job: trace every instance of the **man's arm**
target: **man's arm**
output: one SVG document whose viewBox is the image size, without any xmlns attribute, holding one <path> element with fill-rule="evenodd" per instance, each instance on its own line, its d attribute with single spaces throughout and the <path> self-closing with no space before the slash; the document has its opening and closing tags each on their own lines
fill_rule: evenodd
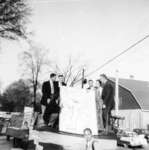
<svg viewBox="0 0 149 150">
<path fill-rule="evenodd" d="M 45 111 L 46 107 L 45 105 L 41 105 L 41 109 L 42 113 L 41 114 L 43 115 Z"/>
<path fill-rule="evenodd" d="M 46 105 L 46 96 L 47 98 L 46 90 L 46 86 L 45 81 L 42 86 L 42 92 L 41 105 Z"/>
<path fill-rule="evenodd" d="M 48 98 L 47 93 L 47 89 L 46 91 L 47 85 L 46 87 L 46 82 L 44 82 L 42 86 L 42 92 L 41 105 L 42 114 L 44 114 L 47 103 L 47 96 Z"/>
<path fill-rule="evenodd" d="M 55 84 L 55 91 L 53 97 L 54 99 L 58 99 L 60 95 L 60 89 L 58 85 L 58 82 L 53 83 Z"/>
</svg>

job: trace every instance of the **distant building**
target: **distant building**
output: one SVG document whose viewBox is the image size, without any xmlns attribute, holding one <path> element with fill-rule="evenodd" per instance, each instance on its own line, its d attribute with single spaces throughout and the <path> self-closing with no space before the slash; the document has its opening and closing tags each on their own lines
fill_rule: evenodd
<svg viewBox="0 0 149 150">
<path fill-rule="evenodd" d="M 148 128 L 149 126 L 149 82 L 145 81 L 141 81 L 132 79 L 119 79 L 119 115 L 124 116 L 125 118 L 125 119 L 121 125 L 122 128 L 131 129 L 129 130 L 136 128 Z M 115 80 L 114 78 L 110 78 L 111 83 L 115 86 Z"/>
</svg>

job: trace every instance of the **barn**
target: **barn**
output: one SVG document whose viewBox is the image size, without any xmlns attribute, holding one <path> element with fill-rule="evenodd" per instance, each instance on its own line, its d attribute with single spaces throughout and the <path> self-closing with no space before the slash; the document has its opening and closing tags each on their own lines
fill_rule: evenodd
<svg viewBox="0 0 149 150">
<path fill-rule="evenodd" d="M 118 115 L 125 117 L 125 120 L 120 123 L 120 127 L 122 128 L 131 130 L 135 128 L 145 128 L 145 129 L 149 128 L 149 82 L 147 81 L 142 81 L 131 79 L 121 79 L 120 77 L 119 82 L 119 110 Z M 110 78 L 110 82 L 115 86 L 115 80 L 114 78 Z"/>
</svg>

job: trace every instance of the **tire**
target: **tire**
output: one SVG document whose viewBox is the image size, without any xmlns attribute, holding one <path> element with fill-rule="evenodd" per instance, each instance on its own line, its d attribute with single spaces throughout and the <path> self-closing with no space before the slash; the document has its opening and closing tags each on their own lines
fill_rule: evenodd
<svg viewBox="0 0 149 150">
<path fill-rule="evenodd" d="M 117 141 L 117 145 L 118 147 L 122 147 L 124 145 L 122 144 Z"/>
</svg>

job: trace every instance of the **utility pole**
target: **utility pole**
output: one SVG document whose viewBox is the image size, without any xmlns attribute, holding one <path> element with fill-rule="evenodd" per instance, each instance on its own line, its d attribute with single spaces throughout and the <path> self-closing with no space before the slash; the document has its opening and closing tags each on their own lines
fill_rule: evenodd
<svg viewBox="0 0 149 150">
<path fill-rule="evenodd" d="M 84 87 L 84 79 L 85 73 L 85 69 L 83 67 L 82 72 L 82 83 L 81 86 L 83 90 Z"/>
<path fill-rule="evenodd" d="M 118 76 L 119 72 L 120 71 L 116 70 L 116 76 L 115 89 L 115 114 L 118 115 L 119 105 L 119 74 Z"/>
</svg>

